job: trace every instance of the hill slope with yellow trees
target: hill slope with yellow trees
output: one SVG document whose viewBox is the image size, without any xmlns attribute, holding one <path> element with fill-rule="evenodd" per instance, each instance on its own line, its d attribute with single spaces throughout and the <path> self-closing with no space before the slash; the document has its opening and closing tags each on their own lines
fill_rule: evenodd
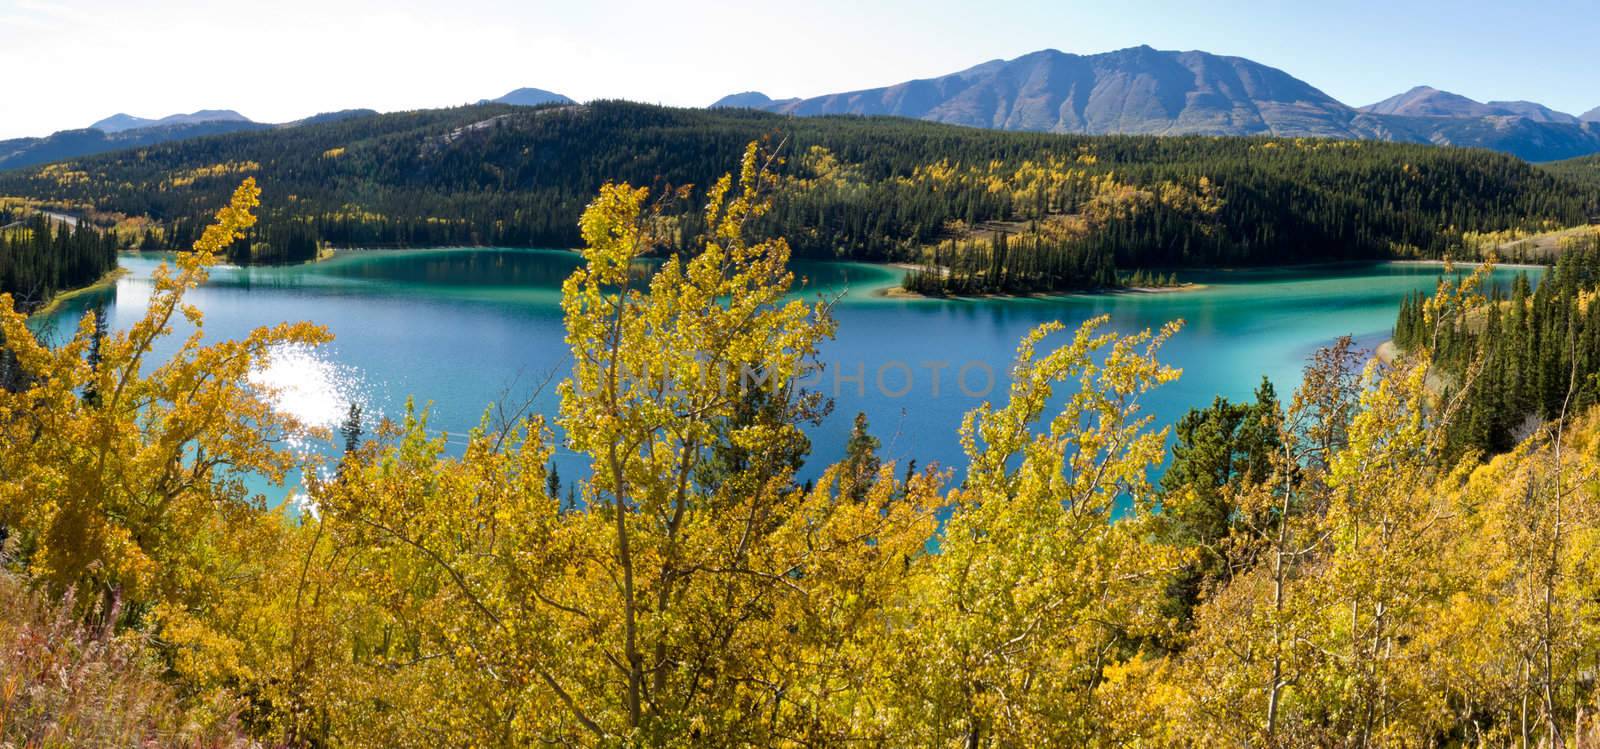
<svg viewBox="0 0 1600 749">
<path fill-rule="evenodd" d="M 251 226 L 259 192 L 248 179 L 189 254 L 157 277 L 146 316 L 126 332 L 103 333 L 91 318 L 60 348 L 43 348 L 0 296 L 0 515 L 8 569 L 0 622 L 34 615 L 18 601 L 40 596 L 65 616 L 110 629 L 149 660 L 171 698 L 91 702 L 115 735 L 72 733 L 88 703 L 38 698 L 78 688 L 22 668 L 0 672 L 0 740 L 10 743 L 193 744 L 238 731 L 261 743 L 300 746 L 1265 746 L 1586 745 L 1596 739 L 1600 509 L 1596 416 L 1564 411 L 1502 456 L 1449 460 L 1444 437 L 1462 402 L 1429 393 L 1426 341 L 1392 368 L 1362 361 L 1346 340 L 1318 354 L 1286 403 L 1264 386 L 1254 404 L 1218 404 L 1180 423 L 1174 467 L 1158 488 L 1146 476 L 1164 458 L 1167 430 L 1141 411 L 1141 398 L 1181 375 L 1160 363 L 1160 349 L 1182 326 L 1122 337 L 1095 320 L 1072 332 L 1045 325 L 1019 343 L 1010 391 L 968 415 L 961 432 L 966 464 L 906 473 L 876 459 L 869 437 L 809 486 L 794 479 L 818 401 L 796 384 L 832 327 L 826 304 L 789 300 L 788 242 L 753 231 L 769 207 L 772 156 L 751 145 L 737 172 L 707 188 L 692 252 L 676 254 L 646 280 L 628 271 L 633 258 L 668 243 L 670 195 L 608 183 L 581 219 L 586 264 L 562 288 L 568 339 L 575 361 L 555 419 L 486 420 L 457 451 L 426 429 L 426 409 L 366 431 L 353 422 L 342 459 L 308 467 L 304 501 L 270 510 L 246 488 L 246 474 L 278 478 L 309 459 L 284 450 L 282 436 L 306 430 L 271 409 L 245 376 L 278 345 L 326 342 L 321 328 L 289 324 L 209 346 L 188 338 L 166 362 L 146 359 L 180 314 L 203 328 L 202 313 L 184 301 L 222 249 Z M 568 503 L 546 474 L 557 431 L 591 469 Z M 1482 302 L 1473 277 L 1422 302 L 1429 320 L 1463 320 Z M 27 629 L 0 625 L 8 655 Z"/>
</svg>

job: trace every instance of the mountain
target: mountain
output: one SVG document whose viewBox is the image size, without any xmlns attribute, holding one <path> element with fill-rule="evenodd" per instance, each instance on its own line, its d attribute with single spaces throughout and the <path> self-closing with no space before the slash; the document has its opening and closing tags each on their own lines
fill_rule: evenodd
<svg viewBox="0 0 1600 749">
<path fill-rule="evenodd" d="M 1384 140 L 1489 148 L 1532 161 L 1549 161 L 1600 152 L 1600 109 L 1585 115 L 1588 122 L 1531 102 L 1480 102 L 1428 87 L 1419 87 L 1364 108 L 1351 108 L 1287 72 L 1245 59 L 1196 51 L 1162 51 L 1145 46 L 1086 56 L 1046 49 L 1010 60 L 993 60 L 950 75 L 876 88 L 800 99 L 774 100 L 753 92 L 726 97 L 712 106 L 739 106 L 792 115 L 890 115 L 992 129 L 1094 134 L 1219 135 L 1262 135 Z"/>
<path fill-rule="evenodd" d="M 1495 101 L 1484 103 L 1460 95 L 1426 86 L 1420 86 L 1377 103 L 1360 108 L 1360 111 L 1371 114 L 1417 117 L 1475 118 L 1499 116 L 1519 117 L 1538 122 L 1577 124 L 1580 118 L 1557 111 L 1536 103 L 1523 101 Z"/>
<path fill-rule="evenodd" d="M 1354 122 L 1365 138 L 1487 148 L 1512 154 L 1531 161 L 1551 161 L 1570 158 L 1600 151 L 1600 126 L 1532 102 L 1520 101 L 1479 102 L 1464 96 L 1426 86 L 1421 86 L 1360 109 L 1363 115 Z"/>
<path fill-rule="evenodd" d="M 559 104 L 570 104 L 577 103 L 563 95 L 537 88 L 526 87 L 514 90 L 500 97 L 493 99 L 480 100 L 478 104 L 495 103 L 522 106 L 535 106 L 554 103 Z"/>
<path fill-rule="evenodd" d="M 89 129 L 93 129 L 108 133 L 114 133 L 153 125 L 156 121 L 151 119 L 141 118 L 123 113 L 118 113 L 89 125 Z"/>
<path fill-rule="evenodd" d="M 271 129 L 272 125 L 242 121 L 220 120 L 155 126 L 112 132 L 91 128 L 58 132 L 44 137 L 15 139 L 0 141 L 0 170 L 14 169 L 87 156 L 122 149 L 143 147 L 172 141 L 234 132 Z"/>
<path fill-rule="evenodd" d="M 1360 108 L 1360 111 L 1372 114 L 1431 117 L 1480 117 L 1496 113 L 1486 105 L 1463 96 L 1426 86 L 1419 86 L 1379 102 Z"/>
<path fill-rule="evenodd" d="M 1355 113 L 1328 95 L 1282 71 L 1244 59 L 1196 51 L 1182 52 L 1160 51 L 1145 46 L 1086 56 L 1046 49 L 1011 60 L 994 60 L 950 75 L 878 88 L 768 104 L 762 109 L 794 115 L 856 114 L 902 116 L 960 125 L 1001 129 L 1098 134 L 1322 135 L 1332 137 L 1356 137 L 1349 124 Z"/>
<path fill-rule="evenodd" d="M 94 129 L 110 134 L 114 134 L 132 130 L 177 125 L 187 125 L 211 122 L 227 122 L 248 123 L 252 121 L 233 110 L 202 110 L 188 114 L 176 114 L 157 119 L 142 118 L 122 113 L 115 114 L 90 125 L 88 129 Z"/>
<path fill-rule="evenodd" d="M 790 99 L 775 101 L 761 92 L 753 91 L 748 91 L 725 96 L 712 104 L 708 108 L 735 108 L 764 109 L 779 105 L 783 105 L 799 101 L 798 99 Z"/>
<path fill-rule="evenodd" d="M 1600 122 L 1600 107 L 1595 108 L 1579 116 L 1579 119 L 1584 122 Z"/>
<path fill-rule="evenodd" d="M 1538 103 L 1525 101 L 1490 101 L 1487 105 L 1503 112 L 1508 116 L 1517 116 L 1539 122 L 1548 122 L 1568 124 L 1576 124 L 1580 122 L 1580 118 L 1567 113 L 1554 110 Z"/>
<path fill-rule="evenodd" d="M 0 141 L 0 170 L 30 166 L 128 148 L 147 146 L 174 140 L 226 133 L 269 128 L 273 125 L 254 122 L 233 110 L 202 110 L 193 113 L 172 115 L 158 119 L 150 119 L 119 113 L 101 120 L 84 129 L 60 131 L 48 136 L 19 138 Z"/>
<path fill-rule="evenodd" d="M 102 120 L 90 128 L 58 132 L 46 137 L 22 138 L 0 141 L 0 170 L 13 169 L 88 156 L 122 149 L 143 147 L 203 136 L 304 126 L 378 115 L 376 111 L 368 109 L 350 109 L 323 113 L 281 124 L 256 123 L 233 112 L 212 110 L 151 120 L 120 114 Z"/>
<path fill-rule="evenodd" d="M 1520 117 L 1494 116 L 1474 118 L 1422 117 L 1363 115 L 1353 123 L 1366 139 L 1490 149 L 1513 155 L 1531 162 L 1555 161 L 1600 152 L 1600 123 L 1575 124 L 1542 122 Z"/>
</svg>

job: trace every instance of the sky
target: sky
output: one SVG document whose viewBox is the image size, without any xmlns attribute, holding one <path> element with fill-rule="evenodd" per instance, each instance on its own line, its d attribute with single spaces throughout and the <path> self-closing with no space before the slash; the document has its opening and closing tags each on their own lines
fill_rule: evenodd
<svg viewBox="0 0 1600 749">
<path fill-rule="evenodd" d="M 149 118 L 202 109 L 234 109 L 257 121 L 282 122 L 325 111 L 362 107 L 390 111 L 453 105 L 497 96 L 522 85 L 544 88 L 578 99 L 613 98 L 701 107 L 728 93 L 758 89 L 776 98 L 824 94 L 946 74 L 986 61 L 1048 48 L 1087 54 L 1146 44 L 1162 49 L 1196 49 L 1248 58 L 1286 70 L 1349 105 L 1368 104 L 1417 85 L 1430 85 L 1481 100 L 1527 99 L 1576 114 L 1600 106 L 1600 15 L 1592 0 L 1556 0 L 1516 4 L 1485 0 L 1288 1 L 1080 0 L 646 0 L 448 0 L 250 0 L 224 3 L 189 0 L 0 0 L 0 139 L 82 127 L 119 111 Z"/>
</svg>

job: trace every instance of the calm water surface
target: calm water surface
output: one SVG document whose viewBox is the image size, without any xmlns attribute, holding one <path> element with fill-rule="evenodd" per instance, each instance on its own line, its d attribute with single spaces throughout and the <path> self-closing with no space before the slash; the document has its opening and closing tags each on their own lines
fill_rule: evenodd
<svg viewBox="0 0 1600 749">
<path fill-rule="evenodd" d="M 1247 398 L 1265 374 L 1285 396 L 1296 385 L 1305 360 L 1314 350 L 1348 333 L 1369 349 L 1388 337 L 1400 299 L 1410 291 L 1433 288 L 1439 267 L 1393 263 L 1284 270 L 1221 271 L 1183 274 L 1207 288 L 1181 293 L 1072 296 L 1043 299 L 930 300 L 885 298 L 874 291 L 898 283 L 898 270 L 847 263 L 797 263 L 805 295 L 839 294 L 837 339 L 825 345 L 818 389 L 836 398 L 835 414 L 813 433 L 815 467 L 839 458 L 855 412 L 865 410 L 889 457 L 961 466 L 957 430 L 963 413 L 982 402 L 987 369 L 996 375 L 992 398 L 1003 397 L 1004 373 L 1019 338 L 1037 324 L 1058 319 L 1070 327 L 1096 315 L 1109 314 L 1114 330 L 1133 332 L 1182 318 L 1187 326 L 1164 350 L 1163 359 L 1184 371 L 1181 381 L 1152 393 L 1145 405 L 1164 424 L 1216 397 Z M 327 326 L 336 340 L 322 349 L 283 351 L 258 379 L 285 389 L 280 405 L 311 423 L 335 426 L 351 401 L 362 403 L 369 414 L 401 415 L 408 395 L 432 406 L 431 428 L 448 433 L 457 444 L 497 398 L 521 399 L 553 372 L 558 381 L 569 367 L 558 304 L 560 283 L 580 262 L 574 253 L 541 250 L 450 249 L 442 250 L 347 252 L 319 264 L 288 267 L 214 269 L 211 281 L 189 297 L 204 311 L 208 339 L 239 338 L 256 326 L 306 319 Z M 120 262 L 131 272 L 99 297 L 77 298 L 35 326 L 62 339 L 70 334 L 84 308 L 107 303 L 112 326 L 124 329 L 142 314 L 160 257 L 127 255 Z M 553 380 L 533 407 L 553 415 L 556 401 Z M 569 476 L 583 473 L 576 456 L 559 455 L 562 471 Z M 1501 269 L 1496 279 L 1507 283 L 1518 270 Z M 183 337 L 181 330 L 164 344 L 169 353 Z M 965 393 L 956 379 L 965 366 Z"/>
</svg>

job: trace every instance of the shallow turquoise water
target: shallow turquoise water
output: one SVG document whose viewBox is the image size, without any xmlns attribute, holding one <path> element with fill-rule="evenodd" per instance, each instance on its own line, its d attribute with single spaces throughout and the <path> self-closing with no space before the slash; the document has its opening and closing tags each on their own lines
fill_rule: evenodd
<svg viewBox="0 0 1600 749">
<path fill-rule="evenodd" d="M 1208 288 L 1180 293 L 1071 296 L 1036 299 L 930 300 L 884 298 L 873 291 L 897 281 L 894 269 L 845 263 L 799 263 L 795 272 L 807 282 L 799 294 L 843 294 L 835 308 L 839 336 L 825 347 L 819 389 L 836 398 L 835 415 L 814 431 L 813 467 L 838 458 L 855 412 L 865 410 L 889 457 L 961 466 L 956 430 L 964 413 L 984 399 L 985 369 L 996 374 L 992 398 L 1003 394 L 1004 372 L 1020 336 L 1039 323 L 1058 319 L 1070 326 L 1105 313 L 1114 329 L 1131 332 L 1182 318 L 1187 326 L 1165 349 L 1163 359 L 1185 371 L 1181 380 L 1152 394 L 1145 405 L 1164 424 L 1218 396 L 1246 398 L 1266 374 L 1286 397 L 1313 350 L 1349 333 L 1369 349 L 1388 337 L 1400 298 L 1412 290 L 1433 288 L 1439 267 L 1396 263 L 1183 274 Z M 565 376 L 568 361 L 558 305 L 559 284 L 579 261 L 574 253 L 541 250 L 451 249 L 443 250 L 352 252 L 322 263 L 290 267 L 214 269 L 211 282 L 190 297 L 204 311 L 208 338 L 238 338 L 255 326 L 307 319 L 329 327 L 336 341 L 320 351 L 285 351 L 261 379 L 288 388 L 282 406 L 313 423 L 337 424 L 351 399 L 363 403 L 369 413 L 400 415 L 408 395 L 433 405 L 432 427 L 459 436 L 476 424 L 490 402 L 509 395 L 514 401 L 551 375 Z M 91 304 L 107 302 L 112 326 L 125 327 L 141 314 L 150 289 L 149 275 L 160 257 L 127 255 L 121 261 L 131 272 L 103 295 L 76 299 L 35 326 L 57 336 L 69 335 L 79 314 Z M 555 402 L 553 381 L 533 407 L 553 414 Z M 583 472 L 575 456 L 559 456 L 568 476 Z M 1518 270 L 1500 269 L 1496 279 L 1507 283 Z M 935 368 L 941 375 L 937 396 L 932 385 Z M 956 380 L 964 366 L 966 393 Z M 174 348 L 184 331 L 165 344 Z"/>
</svg>

